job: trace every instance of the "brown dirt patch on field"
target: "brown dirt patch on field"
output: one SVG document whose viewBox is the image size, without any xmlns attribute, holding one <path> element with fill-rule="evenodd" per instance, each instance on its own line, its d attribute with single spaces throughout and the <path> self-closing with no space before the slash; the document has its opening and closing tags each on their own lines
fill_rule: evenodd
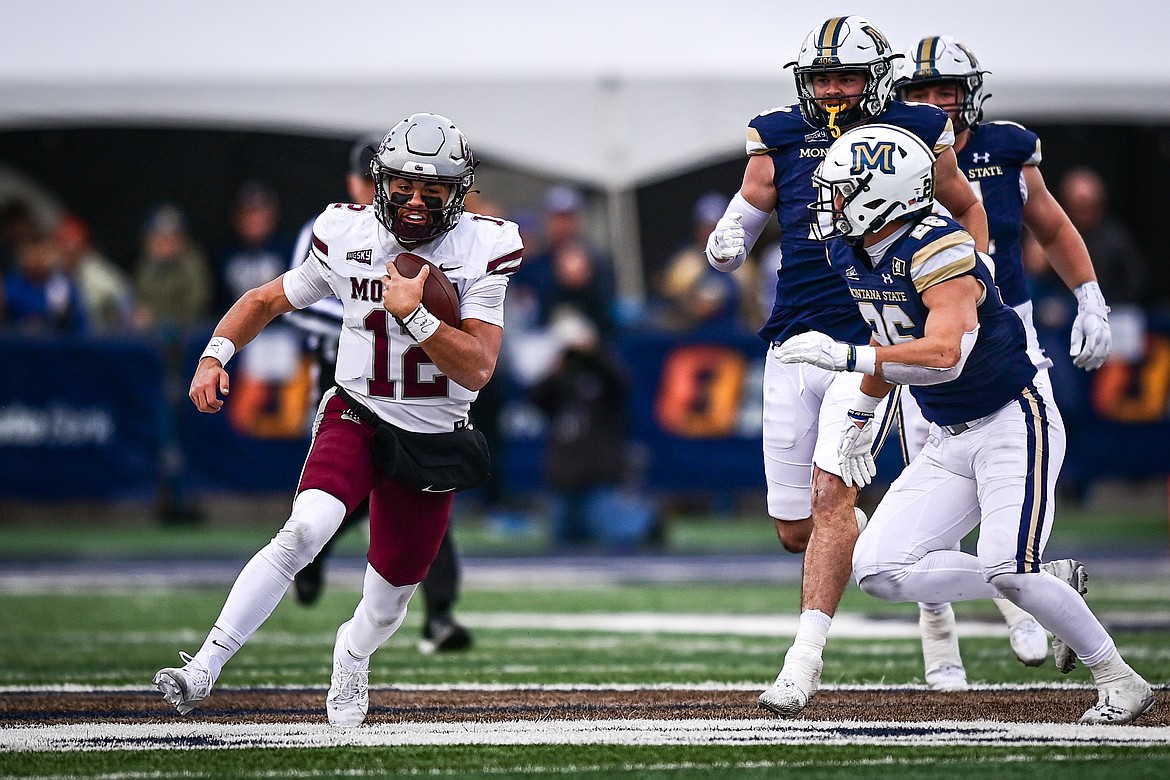
<svg viewBox="0 0 1170 780">
<path fill-rule="evenodd" d="M 756 707 L 757 693 L 745 691 L 646 690 L 642 691 L 550 691 L 538 689 L 499 691 L 412 691 L 372 689 L 369 723 L 535 720 L 750 719 L 769 715 Z M 1096 699 L 1095 690 L 1046 690 L 941 692 L 924 691 L 821 691 L 800 717 L 819 721 L 958 721 L 989 720 L 1024 723 L 1073 723 Z M 0 696 L 0 727 L 95 722 L 145 723 L 180 717 L 155 692 L 16 692 Z M 236 723 L 324 721 L 324 689 L 217 691 L 187 718 Z M 1137 723 L 1144 726 L 1170 726 L 1170 691 L 1158 691 L 1154 709 Z"/>
</svg>

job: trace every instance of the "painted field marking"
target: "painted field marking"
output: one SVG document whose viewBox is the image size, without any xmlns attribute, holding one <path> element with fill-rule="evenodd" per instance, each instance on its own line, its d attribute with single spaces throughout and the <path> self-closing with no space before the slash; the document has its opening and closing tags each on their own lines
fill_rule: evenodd
<svg viewBox="0 0 1170 780">
<path fill-rule="evenodd" d="M 823 744 L 846 745 L 898 745 L 1091 746 L 1109 745 L 1138 747 L 1170 744 L 1170 727 L 1092 726 L 1077 724 L 1021 724 L 990 721 L 955 722 L 782 721 L 771 718 L 760 719 L 527 721 L 374 724 L 347 730 L 334 729 L 325 724 L 239 724 L 192 721 L 137 724 L 75 724 L 28 727 L 0 730 L 0 751 L 43 752 L 111 750 L 175 750 L 415 745 L 772 745 Z"/>
</svg>

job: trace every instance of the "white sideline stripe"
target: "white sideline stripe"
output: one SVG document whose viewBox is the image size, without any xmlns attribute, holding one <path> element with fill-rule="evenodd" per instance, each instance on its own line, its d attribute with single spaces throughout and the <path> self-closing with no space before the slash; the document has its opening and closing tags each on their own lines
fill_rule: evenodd
<svg viewBox="0 0 1170 780">
<path fill-rule="evenodd" d="M 376 724 L 346 730 L 334 729 L 325 724 L 229 724 L 193 721 L 141 724 L 73 724 L 0 730 L 0 751 L 41 752 L 55 751 L 217 749 L 421 745 L 780 745 L 811 744 L 890 745 L 1141 746 L 1166 745 L 1170 740 L 1170 727 L 1094 726 L 1075 724 L 1017 724 L 992 721 L 888 722 L 845 721 L 841 722 L 783 721 L 772 718 L 757 719 L 528 721 Z"/>
<path fill-rule="evenodd" d="M 758 681 L 736 682 L 707 681 L 699 683 L 658 683 L 654 684 L 614 683 L 563 683 L 541 684 L 507 683 L 413 684 L 409 683 L 371 684 L 369 690 L 392 692 L 516 692 L 520 691 L 579 692 L 611 691 L 620 692 L 648 691 L 711 692 L 758 691 L 764 686 Z M 129 685 L 91 685 L 65 683 L 45 685 L 0 685 L 0 693 L 139 693 L 158 694 L 153 686 Z M 970 683 L 969 691 L 1020 692 L 1047 690 L 1096 690 L 1092 683 L 1060 681 L 1022 684 L 998 683 Z M 922 683 L 888 684 L 882 683 L 845 684 L 828 683 L 819 685 L 818 691 L 837 692 L 887 692 L 930 691 L 930 687 Z M 216 686 L 215 692 L 297 691 L 310 692 L 326 691 L 326 686 L 266 684 L 262 686 Z M 1170 684 L 1152 684 L 1154 690 L 1170 690 Z"/>
<path fill-rule="evenodd" d="M 505 629 L 531 629 L 628 633 L 706 634 L 726 636 L 794 637 L 799 626 L 799 617 L 795 615 L 747 615 L 660 613 L 598 613 L 576 614 L 522 613 L 467 613 L 459 616 L 470 628 Z M 901 617 L 878 619 L 856 614 L 841 613 L 834 617 L 830 633 L 833 638 L 902 639 L 918 639 L 920 635 L 916 612 L 912 619 Z M 1008 627 L 1003 621 L 989 622 L 963 620 L 958 622 L 959 637 L 1008 637 Z"/>
</svg>

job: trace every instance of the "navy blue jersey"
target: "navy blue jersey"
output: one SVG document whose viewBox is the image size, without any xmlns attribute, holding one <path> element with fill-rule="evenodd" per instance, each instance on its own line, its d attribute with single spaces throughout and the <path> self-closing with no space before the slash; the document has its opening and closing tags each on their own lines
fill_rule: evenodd
<svg viewBox="0 0 1170 780">
<path fill-rule="evenodd" d="M 987 214 L 990 242 L 989 251 L 995 264 L 995 278 L 1005 302 L 1012 307 L 1029 300 L 1021 246 L 1022 212 L 1026 197 L 1022 170 L 1024 166 L 1039 164 L 1041 159 L 1040 141 L 1036 134 L 1013 122 L 992 122 L 971 127 L 965 147 L 957 155 L 958 165 L 982 201 Z"/>
<path fill-rule="evenodd" d="M 1027 354 L 1025 332 L 1019 316 L 1003 302 L 983 256 L 975 252 L 973 239 L 955 220 L 939 215 L 926 215 L 893 241 L 873 267 L 866 251 L 835 238 L 829 242 L 830 260 L 835 271 L 845 279 L 852 297 L 878 343 L 891 345 L 923 337 L 929 311 L 922 301 L 922 293 L 936 284 L 967 275 L 975 276 L 987 291 L 978 307 L 979 330 L 977 339 L 960 376 L 946 383 L 909 387 L 927 420 L 946 426 L 983 417 L 1010 403 L 1033 378 L 1036 370 Z"/>
<path fill-rule="evenodd" d="M 815 197 L 812 175 L 834 140 L 825 129 L 815 129 L 806 123 L 796 105 L 773 109 L 757 116 L 749 124 L 747 150 L 749 155 L 767 154 L 772 158 L 778 201 L 776 210 L 782 232 L 781 239 L 782 259 L 777 275 L 775 302 L 769 319 L 758 333 L 767 341 L 783 340 L 809 330 L 818 330 L 843 341 L 857 342 L 866 340 L 869 331 L 857 316 L 855 304 L 826 261 L 824 244 L 811 235 L 814 214 L 809 208 Z M 917 135 L 937 155 L 953 144 L 954 136 L 948 114 L 934 106 L 894 102 L 872 121 L 898 126 Z"/>
</svg>

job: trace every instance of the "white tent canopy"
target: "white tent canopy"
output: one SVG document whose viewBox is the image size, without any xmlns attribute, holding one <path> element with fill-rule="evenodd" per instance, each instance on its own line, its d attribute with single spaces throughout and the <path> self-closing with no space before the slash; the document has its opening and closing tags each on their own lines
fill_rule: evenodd
<svg viewBox="0 0 1170 780">
<path fill-rule="evenodd" d="M 793 79 L 782 65 L 794 58 L 805 35 L 830 15 L 865 14 L 901 52 L 925 35 L 952 34 L 972 47 L 989 70 L 990 117 L 1153 122 L 1170 120 L 1170 62 L 1160 42 L 1138 34 L 1170 30 L 1170 5 L 1163 0 L 1119 0 L 1074 12 L 1062 0 L 984 0 L 977 4 L 859 2 L 842 8 L 767 0 L 597 0 L 572 4 L 542 0 L 509 0 L 406 3 L 371 0 L 323 3 L 312 0 L 106 0 L 102 2 L 1 0 L 6 38 L 0 50 L 0 129 L 88 124 L 147 124 L 274 129 L 349 137 L 386 129 L 410 112 L 433 111 L 449 116 L 466 132 L 480 156 L 537 173 L 576 180 L 607 191 L 609 222 L 623 290 L 635 296 L 642 287 L 632 187 L 742 154 L 745 123 L 759 111 L 794 101 Z"/>
<path fill-rule="evenodd" d="M 991 72 L 989 114 L 1006 117 L 1160 121 L 1170 118 L 1170 62 L 1156 40 L 1141 47 L 1136 32 L 1170 30 L 1170 6 L 1161 0 L 1124 0 L 1077 13 L 1059 1 L 984 0 L 977 6 L 861 2 L 851 9 L 758 0 L 712 3 L 707 0 L 600 0 L 570 5 L 539 0 L 418 4 L 363 0 L 334 4 L 296 0 L 203 0 L 199 3 L 115 0 L 99 3 L 0 0 L 7 35 L 0 53 L 0 128 L 59 126 L 83 123 L 146 123 L 273 128 L 347 136 L 384 129 L 413 110 L 432 110 L 450 116 L 463 128 L 481 154 L 531 170 L 565 176 L 613 191 L 742 153 L 744 125 L 757 111 L 794 100 L 791 73 L 783 69 L 808 31 L 832 13 L 863 13 L 902 51 L 924 34 L 952 33 L 970 45 Z"/>
</svg>

